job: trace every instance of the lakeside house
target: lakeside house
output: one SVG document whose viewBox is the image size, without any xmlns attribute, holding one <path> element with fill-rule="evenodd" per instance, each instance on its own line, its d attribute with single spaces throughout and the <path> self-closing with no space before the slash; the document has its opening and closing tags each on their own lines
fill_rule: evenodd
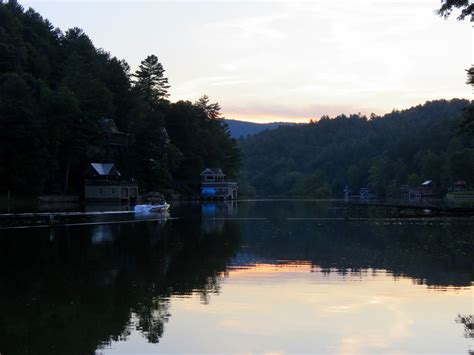
<svg viewBox="0 0 474 355">
<path fill-rule="evenodd" d="M 135 201 L 138 196 L 138 186 L 132 181 L 126 181 L 121 178 L 121 175 L 113 163 L 91 163 L 86 170 L 85 175 L 84 197 L 86 200 L 105 201 Z"/>
<path fill-rule="evenodd" d="M 130 135 L 119 130 L 114 120 L 113 119 L 101 118 L 98 122 L 101 129 L 104 131 L 108 138 L 108 142 L 110 146 L 118 148 L 127 148 L 129 144 L 130 139 Z"/>
<path fill-rule="evenodd" d="M 421 189 L 418 187 L 411 187 L 408 185 L 402 185 L 400 190 L 401 192 L 401 197 L 406 200 L 419 200 L 422 198 Z"/>
<path fill-rule="evenodd" d="M 200 174 L 201 178 L 201 190 L 200 194 L 201 198 L 206 199 L 214 199 L 233 200 L 237 199 L 238 191 L 238 186 L 236 182 L 227 180 L 226 176 L 220 168 L 207 168 Z"/>
</svg>

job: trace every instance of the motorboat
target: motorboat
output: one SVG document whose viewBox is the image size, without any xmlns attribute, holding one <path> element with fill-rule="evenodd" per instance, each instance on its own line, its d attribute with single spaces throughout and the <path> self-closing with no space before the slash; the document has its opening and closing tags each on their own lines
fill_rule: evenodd
<svg viewBox="0 0 474 355">
<path fill-rule="evenodd" d="M 134 211 L 136 214 L 151 213 L 163 213 L 168 211 L 170 207 L 170 204 L 163 202 L 164 203 L 159 203 L 147 204 L 137 205 L 134 207 Z"/>
</svg>

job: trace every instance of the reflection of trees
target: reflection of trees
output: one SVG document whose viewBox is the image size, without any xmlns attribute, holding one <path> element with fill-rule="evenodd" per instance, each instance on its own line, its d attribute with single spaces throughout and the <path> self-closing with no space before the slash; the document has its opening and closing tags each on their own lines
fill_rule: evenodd
<svg viewBox="0 0 474 355">
<path fill-rule="evenodd" d="M 439 223 L 412 224 L 336 221 L 313 221 L 309 220 L 291 221 L 284 219 L 271 219 L 265 222 L 253 221 L 245 222 L 242 227 L 243 244 L 250 246 L 252 251 L 260 257 L 284 260 L 310 260 L 328 273 L 335 271 L 342 274 L 350 272 L 354 273 L 367 269 L 386 269 L 396 276 L 408 276 L 421 283 L 433 286 L 470 286 L 474 276 L 472 258 L 474 251 L 474 235 L 469 232 L 470 225 L 453 223 L 444 225 Z"/>
<path fill-rule="evenodd" d="M 168 310 L 169 308 L 169 303 L 167 299 L 163 300 L 157 298 L 152 301 L 151 304 L 143 305 L 139 305 L 135 311 L 138 319 L 137 329 L 141 331 L 146 337 L 149 342 L 154 343 L 158 343 L 164 332 L 164 323 L 167 322 L 171 315 Z"/>
<path fill-rule="evenodd" d="M 170 317 L 169 302 L 170 295 L 190 295 L 194 293 L 206 295 L 202 301 L 208 301 L 208 294 L 219 291 L 220 276 L 239 245 L 239 234 L 236 226 L 226 225 L 222 233 L 206 234 L 200 232 L 200 221 L 191 219 L 186 221 L 169 221 L 163 226 L 156 223 L 145 223 L 103 226 L 99 228 L 84 228 L 56 229 L 51 236 L 48 230 L 13 231 L 2 235 L 0 254 L 0 352 L 24 354 L 92 354 L 98 346 L 106 344 L 110 341 L 126 338 L 134 326 L 151 342 L 158 342 Z M 110 233 L 111 238 L 102 238 L 104 233 Z M 95 237 L 96 229 L 101 238 Z"/>
<path fill-rule="evenodd" d="M 464 325 L 464 336 L 467 338 L 474 338 L 474 315 L 467 315 L 461 316 L 463 315 L 459 315 L 456 319 L 456 323 L 459 323 Z"/>
</svg>

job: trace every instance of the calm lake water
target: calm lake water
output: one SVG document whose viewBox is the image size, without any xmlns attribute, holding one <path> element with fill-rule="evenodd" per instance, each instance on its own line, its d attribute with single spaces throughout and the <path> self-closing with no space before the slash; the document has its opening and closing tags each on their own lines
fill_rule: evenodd
<svg viewBox="0 0 474 355">
<path fill-rule="evenodd" d="M 460 318 L 474 314 L 474 220 L 367 220 L 347 221 L 338 219 L 338 202 L 298 201 L 246 201 L 235 203 L 209 204 L 183 204 L 172 208 L 170 220 L 118 224 L 14 230 L 0 230 L 0 354 L 57 354 L 212 353 L 397 353 L 445 353 L 468 354 L 474 351 L 474 333 Z"/>
</svg>

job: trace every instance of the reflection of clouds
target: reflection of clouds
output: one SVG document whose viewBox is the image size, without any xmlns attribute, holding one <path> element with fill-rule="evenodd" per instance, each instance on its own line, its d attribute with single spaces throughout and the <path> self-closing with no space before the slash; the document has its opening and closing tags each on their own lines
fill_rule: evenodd
<svg viewBox="0 0 474 355">
<path fill-rule="evenodd" d="M 186 313 L 196 313 L 203 317 L 210 313 L 220 326 L 233 336 L 282 338 L 291 337 L 293 330 L 298 334 L 298 338 L 305 339 L 305 349 L 315 344 L 308 340 L 309 334 L 327 334 L 327 342 L 318 351 L 341 353 L 391 352 L 396 353 L 400 344 L 415 336 L 415 331 L 421 323 L 425 329 L 430 327 L 424 323 L 425 315 L 434 312 L 441 312 L 455 301 L 453 296 L 465 301 L 469 294 L 469 290 L 457 290 L 453 292 L 435 294 L 439 303 L 433 301 L 432 308 L 420 307 L 425 301 L 426 294 L 433 292 L 423 286 L 413 284 L 409 278 L 394 279 L 393 275 L 382 270 L 364 270 L 342 274 L 337 272 L 325 273 L 319 267 L 311 268 L 310 264 L 303 262 L 276 264 L 259 264 L 231 269 L 227 273 L 228 277 L 223 281 L 221 294 L 206 308 L 198 308 L 197 303 L 190 300 L 186 307 Z M 437 322 L 433 327 L 440 327 Z"/>
<path fill-rule="evenodd" d="M 325 311 L 325 312 L 334 313 L 348 313 L 354 308 L 351 306 L 344 305 L 340 305 L 338 306 L 334 306 L 328 307 Z"/>
<path fill-rule="evenodd" d="M 453 309 L 464 309 L 470 305 L 472 289 L 452 290 L 438 293 L 413 283 L 407 278 L 394 279 L 393 275 L 382 270 L 362 270 L 342 274 L 335 269 L 311 268 L 310 263 L 304 262 L 291 263 L 286 261 L 279 264 L 256 264 L 246 267 L 240 266 L 222 273 L 221 292 L 205 305 L 200 302 L 198 292 L 187 298 L 171 297 L 173 320 L 167 327 L 161 350 L 166 353 L 176 350 L 174 342 L 180 342 L 179 352 L 248 353 L 389 353 L 414 352 L 422 346 L 425 352 L 459 352 L 459 326 L 453 322 Z M 451 332 L 456 338 L 445 337 Z"/>
<path fill-rule="evenodd" d="M 378 351 L 389 348 L 392 344 L 398 340 L 409 337 L 414 336 L 415 333 L 412 328 L 414 322 L 410 320 L 399 319 L 395 323 L 388 324 L 389 330 L 386 329 L 382 326 L 380 330 L 373 330 L 369 332 L 361 332 L 356 328 L 348 330 L 349 333 L 357 333 L 352 335 L 342 338 L 340 347 L 337 353 L 344 354 L 357 354 Z"/>
</svg>

